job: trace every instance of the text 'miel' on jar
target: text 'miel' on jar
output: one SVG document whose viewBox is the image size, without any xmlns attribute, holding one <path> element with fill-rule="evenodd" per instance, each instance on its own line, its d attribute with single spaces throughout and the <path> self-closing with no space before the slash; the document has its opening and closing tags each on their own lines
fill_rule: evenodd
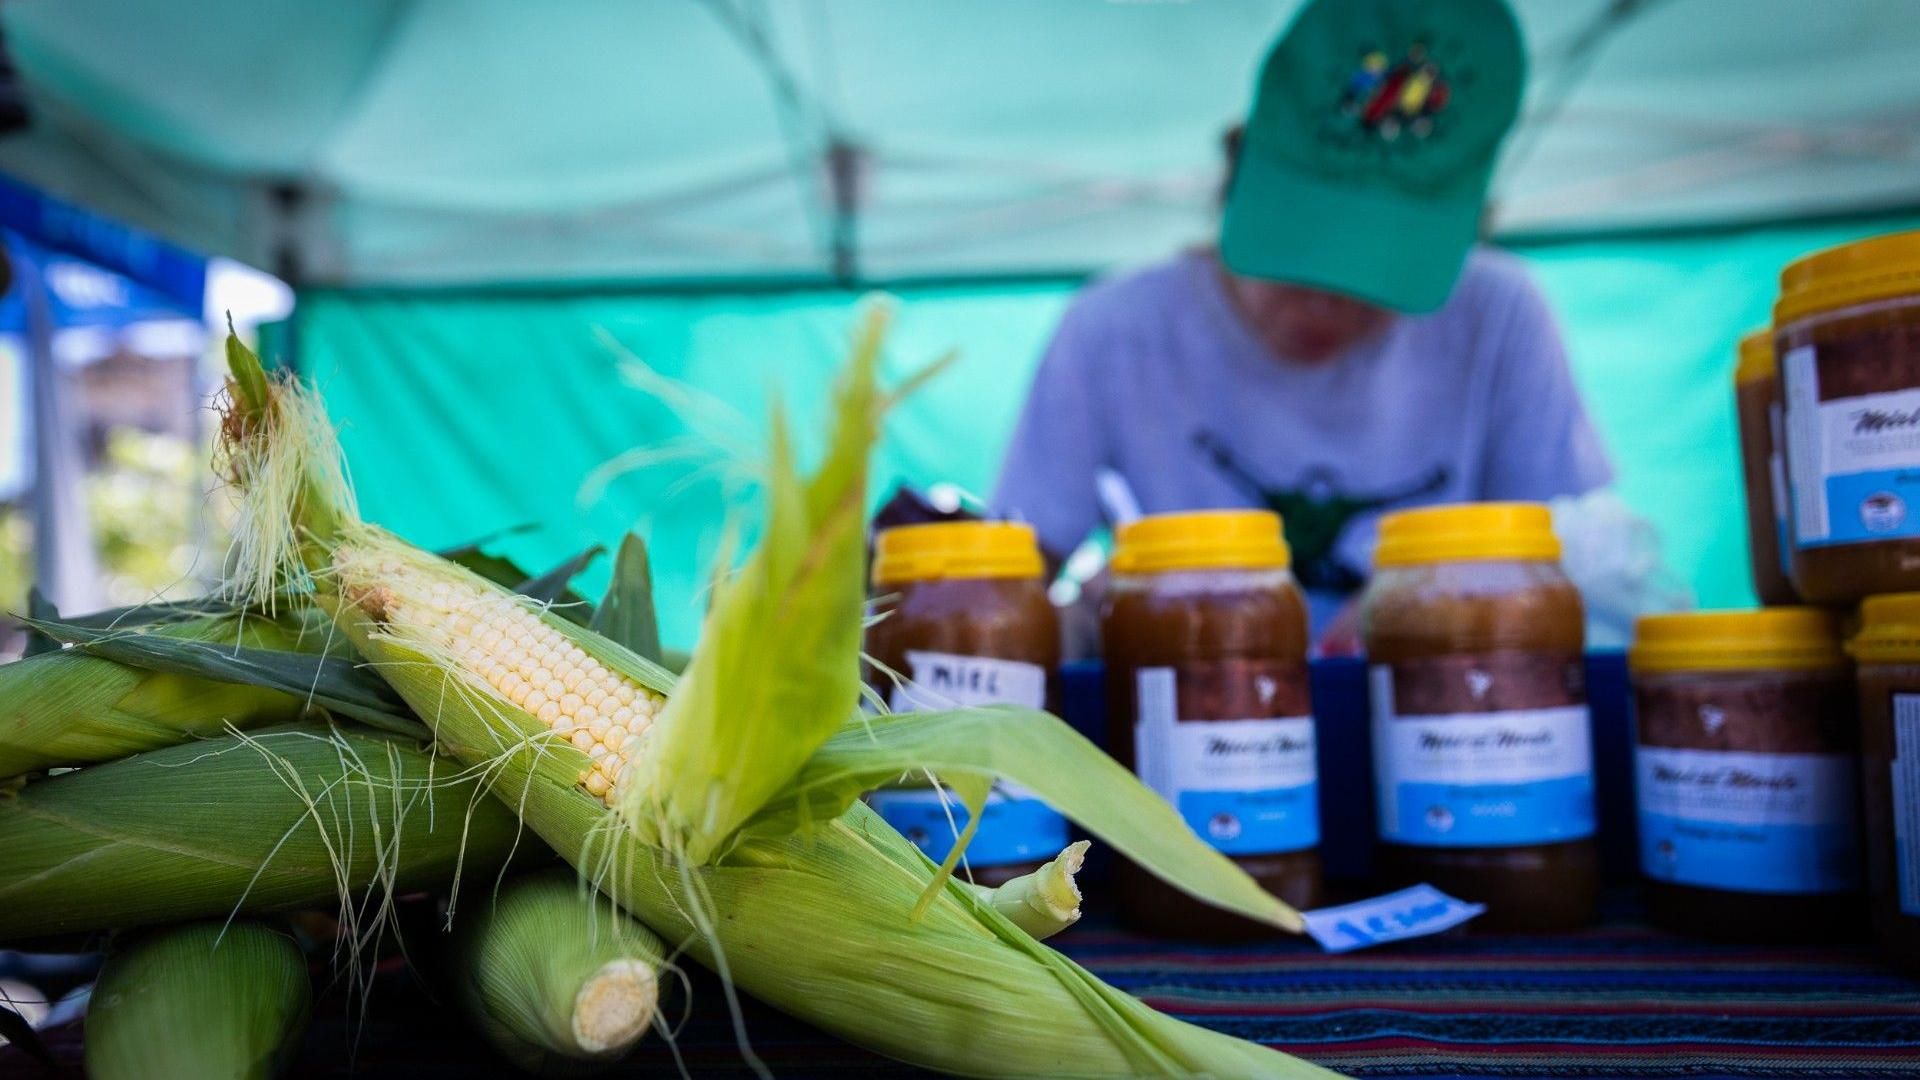
<svg viewBox="0 0 1920 1080">
<path fill-rule="evenodd" d="M 1103 617 L 1111 753 L 1172 804 L 1196 834 L 1240 865 L 1264 888 L 1299 909 L 1317 906 L 1322 885 L 1316 749 L 1307 672 L 1307 609 L 1289 570 L 1290 558 L 1279 517 L 1267 511 L 1207 511 L 1151 516 L 1120 527 Z M 1269 934 L 1271 929 L 1222 914 L 1124 862 L 1116 884 L 1124 918 L 1137 929 L 1185 937 L 1233 938 Z"/>
<path fill-rule="evenodd" d="M 1784 432 L 1794 538 L 1791 576 L 1800 595 L 1814 604 L 1849 604 L 1871 595 L 1920 589 L 1920 231 L 1864 239 L 1801 258 L 1783 269 L 1774 320 L 1775 344 L 1785 410 Z"/>
<path fill-rule="evenodd" d="M 897 712 L 942 710 L 1000 703 L 1042 710 L 1052 702 L 1060 647 L 1057 617 L 1045 591 L 1043 562 L 1031 527 L 1017 523 L 966 521 L 902 526 L 882 531 L 877 538 L 872 577 L 876 620 L 866 630 L 867 682 Z M 1004 781 L 995 785 L 965 856 L 973 881 L 991 886 L 1038 868 L 1069 843 L 1066 819 L 1024 789 Z M 945 859 L 970 818 L 955 796 L 929 786 L 898 786 L 869 793 L 873 809 L 937 863 Z"/>
<path fill-rule="evenodd" d="M 1379 870 L 1389 884 L 1430 883 L 1450 894 L 1489 906 L 1476 927 L 1553 931 L 1590 922 L 1598 888 L 1591 736 L 1584 684 L 1582 598 L 1559 566 L 1560 549 L 1547 508 L 1539 504 L 1489 503 L 1425 508 L 1390 514 L 1381 521 L 1375 573 L 1362 599 L 1362 625 L 1369 662 Z"/>
<path fill-rule="evenodd" d="M 1684 932 L 1738 940 L 1785 941 L 1849 935 L 1860 927 L 1861 856 L 1859 839 L 1858 736 L 1853 674 L 1841 646 L 1837 617 L 1821 608 L 1783 607 L 1758 610 L 1649 615 L 1639 620 L 1629 658 L 1635 694 L 1636 780 L 1640 860 L 1653 921 Z"/>
<path fill-rule="evenodd" d="M 1861 605 L 1861 628 L 1848 646 L 1856 665 L 1860 700 L 1863 810 L 1868 894 L 1873 927 L 1887 958 L 1914 973 L 1920 973 L 1920 592 L 1871 597 Z"/>
</svg>

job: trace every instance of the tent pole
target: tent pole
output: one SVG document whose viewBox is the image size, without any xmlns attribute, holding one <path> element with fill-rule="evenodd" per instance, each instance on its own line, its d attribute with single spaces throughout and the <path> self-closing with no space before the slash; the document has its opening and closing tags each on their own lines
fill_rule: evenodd
<svg viewBox="0 0 1920 1080">
<path fill-rule="evenodd" d="M 53 315 L 40 262 L 22 260 L 16 268 L 27 320 L 27 343 L 34 439 L 33 536 L 36 577 L 40 590 L 63 614 L 99 609 L 99 572 L 83 492 L 85 463 L 69 398 L 55 360 Z"/>
<path fill-rule="evenodd" d="M 866 163 L 866 151 L 856 143 L 836 136 L 827 144 L 825 159 L 832 210 L 830 237 L 830 258 L 833 277 L 843 287 L 853 287 L 860 279 L 858 236 L 859 217 L 863 202 L 863 175 Z"/>
</svg>

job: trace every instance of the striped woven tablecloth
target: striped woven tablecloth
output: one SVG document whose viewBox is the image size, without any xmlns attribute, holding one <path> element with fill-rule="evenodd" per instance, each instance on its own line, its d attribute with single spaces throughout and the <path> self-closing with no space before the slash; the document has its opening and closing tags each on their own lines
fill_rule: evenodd
<svg viewBox="0 0 1920 1080">
<path fill-rule="evenodd" d="M 1754 947 L 1704 943 L 1651 931 L 1619 912 L 1603 927 L 1559 938 L 1452 936 L 1332 957 L 1292 940 L 1257 946 L 1201 947 L 1134 938 L 1097 919 L 1058 939 L 1065 950 L 1100 975 L 1168 1012 L 1365 1077 L 1742 1077 L 1747 1078 L 1920 1076 L 1920 984 L 1877 965 L 1868 946 Z M 379 979 L 362 1029 L 339 991 L 323 996 L 295 1075 L 340 1076 L 351 1058 L 359 1075 L 407 1080 L 494 1074 L 500 1065 L 406 973 L 395 969 Z M 750 1003 L 745 1021 L 755 1051 L 775 1075 L 787 1077 L 919 1076 Z M 693 1015 L 679 1032 L 676 1049 L 692 1076 L 752 1076 L 739 1054 L 717 982 L 696 972 Z M 652 1038 L 623 1075 L 678 1076 L 673 1054 Z M 0 1049 L 0 1078 L 59 1076 Z M 49 1034 L 56 1055 L 77 1066 L 81 1033 L 72 1027 Z"/>
<path fill-rule="evenodd" d="M 1372 1077 L 1920 1077 L 1920 983 L 1880 967 L 1866 946 L 1756 947 L 1708 944 L 1618 922 L 1563 938 L 1449 936 L 1331 958 L 1294 943 L 1222 949 L 1158 945 L 1102 928 L 1077 930 L 1067 951 L 1106 979 L 1175 1015 L 1280 1048 L 1352 1075 Z"/>
</svg>

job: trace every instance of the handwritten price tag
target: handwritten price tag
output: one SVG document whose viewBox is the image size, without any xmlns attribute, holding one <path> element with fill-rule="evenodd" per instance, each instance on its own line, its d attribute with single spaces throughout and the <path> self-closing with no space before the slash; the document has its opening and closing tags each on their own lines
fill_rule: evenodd
<svg viewBox="0 0 1920 1080">
<path fill-rule="evenodd" d="M 1339 953 L 1439 932 L 1458 926 L 1486 911 L 1485 906 L 1461 901 L 1423 884 L 1383 896 L 1303 913 L 1307 932 L 1328 952 Z"/>
</svg>

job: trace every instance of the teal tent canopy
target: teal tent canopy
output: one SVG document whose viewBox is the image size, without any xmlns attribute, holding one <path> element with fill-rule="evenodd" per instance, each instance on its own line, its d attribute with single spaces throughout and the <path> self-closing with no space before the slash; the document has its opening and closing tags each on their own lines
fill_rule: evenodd
<svg viewBox="0 0 1920 1080">
<path fill-rule="evenodd" d="M 958 347 L 962 364 L 896 418 L 881 460 L 883 476 L 984 490 L 1050 325 L 1081 276 L 1154 258 L 1211 234 L 1219 133 L 1240 114 L 1265 45 L 1297 5 L 1287 0 L 1210 0 L 1198 3 L 673 0 L 536 4 L 411 0 L 323 5 L 291 0 L 205 0 L 190 9 L 121 0 L 71 0 L 0 7 L 36 122 L 30 133 L 0 141 L 0 171 L 204 253 L 227 255 L 285 275 L 302 290 L 296 319 L 277 343 L 327 388 L 371 513 L 423 542 L 448 542 L 528 520 L 544 524 L 525 557 L 549 558 L 640 521 L 655 539 L 673 640 L 692 633 L 706 548 L 724 527 L 725 463 L 665 462 L 605 483 L 595 468 L 632 448 L 672 443 L 690 431 L 625 381 L 620 350 L 727 403 L 751 445 L 776 393 L 802 413 L 818 405 L 858 292 L 881 284 L 902 300 L 898 365 Z M 1520 0 L 1533 73 L 1526 109 L 1495 186 L 1494 234 L 1532 259 L 1565 324 L 1574 361 L 1634 505 L 1661 525 L 1670 557 L 1706 604 L 1748 602 L 1728 383 L 1736 337 L 1765 320 L 1779 265 L 1809 248 L 1902 225 L 1920 204 L 1920 23 L 1905 0 L 1812 4 L 1797 0 Z"/>
<path fill-rule="evenodd" d="M 1294 0 L 1129 3 L 1083 0 L 900 3 L 895 0 L 573 0 L 558 5 L 452 0 L 199 0 L 188 7 L 131 0 L 7 4 L 0 14 L 36 119 L 30 134 L 0 142 L 0 169 L 197 250 L 292 274 L 300 284 L 389 284 L 923 277 L 1092 270 L 1159 253 L 1210 231 L 1219 133 L 1243 111 L 1260 55 L 1297 6 Z M 1920 99 L 1920 22 L 1907 0 L 1518 0 L 1531 58 L 1532 88 L 1498 188 L 1493 224 L 1504 235 L 1768 221 L 1920 204 L 1913 126 Z"/>
</svg>

